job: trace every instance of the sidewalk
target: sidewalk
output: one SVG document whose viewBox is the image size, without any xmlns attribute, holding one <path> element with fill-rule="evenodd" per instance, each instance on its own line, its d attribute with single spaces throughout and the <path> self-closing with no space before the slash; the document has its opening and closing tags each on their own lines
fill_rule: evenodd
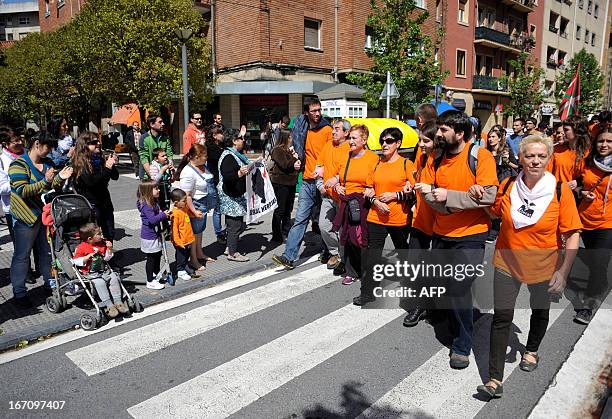
<svg viewBox="0 0 612 419">
<path fill-rule="evenodd" d="M 231 262 L 223 255 L 224 245 L 217 244 L 212 225 L 212 219 L 209 214 L 203 242 L 205 253 L 218 260 L 208 264 L 201 278 L 188 281 L 177 280 L 176 285 L 159 291 L 151 290 L 146 288 L 144 256 L 140 250 L 140 214 L 135 208 L 137 186 L 139 182 L 127 170 L 123 170 L 118 182 L 111 182 L 110 188 L 115 210 L 116 242 L 115 247 L 118 266 L 125 267 L 123 281 L 126 287 L 145 307 L 161 302 L 173 299 L 220 282 L 274 266 L 271 258 L 274 253 L 282 251 L 283 246 L 269 242 L 271 235 L 271 215 L 267 215 L 247 228 L 240 241 L 240 250 L 247 253 L 251 261 L 245 263 Z M 0 351 L 12 348 L 38 338 L 70 329 L 79 324 L 80 315 L 93 307 L 85 295 L 78 298 L 68 297 L 69 306 L 66 311 L 58 314 L 49 313 L 45 305 L 45 295 L 42 290 L 43 278 L 38 278 L 36 285 L 28 285 L 30 298 L 37 308 L 23 311 L 13 304 L 9 274 L 13 248 L 6 225 L 0 227 Z M 309 257 L 319 252 L 320 237 L 308 231 L 300 257 Z M 174 262 L 174 250 L 169 242 L 168 245 L 170 262 Z"/>
</svg>

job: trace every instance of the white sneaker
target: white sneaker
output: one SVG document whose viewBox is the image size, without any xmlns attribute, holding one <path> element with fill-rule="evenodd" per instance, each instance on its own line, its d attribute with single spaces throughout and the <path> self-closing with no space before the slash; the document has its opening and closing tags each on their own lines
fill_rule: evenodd
<svg viewBox="0 0 612 419">
<path fill-rule="evenodd" d="M 185 271 L 180 271 L 176 273 L 178 277 L 179 278 L 183 280 L 188 281 L 192 279 L 191 275 L 189 274 Z"/>
<path fill-rule="evenodd" d="M 148 281 L 146 287 L 149 289 L 160 290 L 164 288 L 165 286 L 165 285 L 160 283 L 158 280 L 155 279 L 151 281 Z"/>
</svg>

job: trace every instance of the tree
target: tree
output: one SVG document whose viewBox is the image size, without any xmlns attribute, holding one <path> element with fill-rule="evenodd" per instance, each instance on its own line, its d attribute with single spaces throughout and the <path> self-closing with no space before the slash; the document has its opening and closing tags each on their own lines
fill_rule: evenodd
<svg viewBox="0 0 612 419">
<path fill-rule="evenodd" d="M 564 71 L 559 74 L 556 80 L 558 105 L 559 106 L 564 93 L 569 86 L 579 64 L 580 64 L 580 93 L 579 112 L 585 115 L 590 113 L 594 113 L 599 110 L 602 102 L 602 98 L 601 89 L 603 85 L 604 78 L 596 57 L 582 48 L 570 61 Z"/>
<path fill-rule="evenodd" d="M 540 80 L 544 71 L 532 61 L 527 50 L 523 50 L 519 54 L 517 58 L 509 61 L 513 73 L 509 76 L 505 76 L 500 79 L 501 82 L 507 84 L 511 103 L 505 108 L 503 113 L 508 116 L 527 118 L 533 115 L 543 101 L 543 93 Z"/>
<path fill-rule="evenodd" d="M 421 27 L 429 15 L 427 11 L 416 8 L 414 0 L 370 0 L 372 12 L 368 18 L 368 27 L 372 29 L 372 47 L 367 49 L 367 54 L 374 62 L 368 74 L 354 73 L 347 75 L 348 81 L 359 85 L 367 91 L 364 97 L 370 106 L 378 107 L 380 94 L 386 82 L 386 72 L 390 72 L 398 91 L 399 97 L 392 101 L 392 109 L 402 115 L 410 100 L 413 103 L 421 103 L 431 96 L 433 86 L 442 82 L 445 77 L 434 57 L 434 48 L 441 36 L 435 41 L 423 33 Z"/>
</svg>

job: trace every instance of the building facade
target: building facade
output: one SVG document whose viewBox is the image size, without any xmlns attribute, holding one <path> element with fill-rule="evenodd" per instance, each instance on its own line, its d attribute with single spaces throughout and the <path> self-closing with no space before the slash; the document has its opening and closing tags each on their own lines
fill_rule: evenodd
<svg viewBox="0 0 612 419">
<path fill-rule="evenodd" d="M 540 58 L 545 74 L 543 83 L 545 100 L 540 110 L 541 119 L 550 123 L 559 119 L 559 114 L 556 102 L 564 93 L 568 86 L 558 86 L 555 79 L 565 68 L 574 55 L 584 48 L 595 56 L 602 67 L 604 66 L 604 51 L 608 49 L 606 41 L 609 29 L 608 21 L 609 1 L 605 0 L 539 0 L 542 10 L 541 19 L 538 23 L 540 29 L 538 40 L 541 45 Z"/>
<path fill-rule="evenodd" d="M 603 70 L 605 82 L 603 92 L 604 96 L 602 109 L 608 110 L 612 110 L 612 7 L 608 7 L 606 30 L 605 28 L 606 37 L 604 44 L 604 51 Z"/>
<path fill-rule="evenodd" d="M 61 26 L 69 22 L 72 18 L 78 14 L 83 6 L 86 2 L 86 0 L 38 0 L 40 25 L 41 31 L 44 32 L 54 31 Z"/>
<path fill-rule="evenodd" d="M 38 6 L 38 1 L 16 2 L 0 2 L 0 42 L 9 41 L 18 41 L 22 39 L 30 33 L 35 32 L 40 32 Z"/>
</svg>

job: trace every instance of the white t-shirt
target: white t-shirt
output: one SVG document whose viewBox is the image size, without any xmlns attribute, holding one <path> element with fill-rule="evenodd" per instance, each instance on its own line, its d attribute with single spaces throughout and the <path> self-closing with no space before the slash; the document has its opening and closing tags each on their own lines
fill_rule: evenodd
<svg viewBox="0 0 612 419">
<path fill-rule="evenodd" d="M 184 191 L 191 194 L 192 199 L 197 200 L 207 196 L 208 192 L 208 181 L 213 179 L 213 175 L 205 168 L 205 172 L 200 172 L 195 168 L 189 164 L 182 169 L 180 176 L 179 187 Z"/>
</svg>

